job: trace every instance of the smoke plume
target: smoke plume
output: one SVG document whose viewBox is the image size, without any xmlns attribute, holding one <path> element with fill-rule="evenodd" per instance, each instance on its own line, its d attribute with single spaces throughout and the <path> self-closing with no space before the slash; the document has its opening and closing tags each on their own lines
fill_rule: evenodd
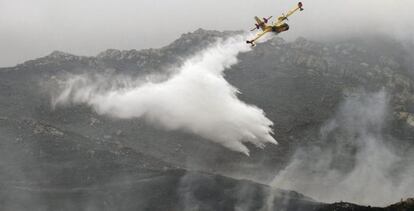
<svg viewBox="0 0 414 211">
<path fill-rule="evenodd" d="M 214 45 L 185 61 L 176 74 L 161 82 L 149 79 L 122 77 L 87 76 L 83 75 L 72 76 L 63 82 L 63 89 L 52 101 L 53 105 L 78 104 L 86 104 L 93 108 L 97 113 L 118 118 L 143 118 L 153 125 L 158 125 L 167 130 L 180 130 L 195 134 L 220 144 L 232 150 L 248 154 L 250 150 L 243 144 L 248 142 L 260 147 L 264 147 L 266 143 L 277 143 L 271 135 L 272 131 L 271 127 L 273 123 L 267 118 L 262 110 L 252 105 L 248 105 L 237 98 L 239 91 L 225 80 L 223 71 L 238 62 L 237 57 L 239 53 L 248 51 L 252 48 L 245 44 L 245 36 L 236 36 L 223 41 L 219 41 Z"/>
<path fill-rule="evenodd" d="M 295 190 L 321 201 L 332 202 L 341 200 L 370 205 L 387 205 L 414 194 L 414 184 L 412 177 L 414 170 L 414 166 L 409 158 L 410 154 L 403 156 L 403 153 L 398 154 L 395 149 L 388 146 L 390 136 L 386 136 L 383 130 L 387 118 L 389 99 L 384 91 L 372 94 L 364 93 L 349 97 L 340 107 L 336 115 L 321 128 L 321 145 L 300 149 L 293 158 L 289 165 L 276 176 L 271 184 L 275 187 Z"/>
</svg>

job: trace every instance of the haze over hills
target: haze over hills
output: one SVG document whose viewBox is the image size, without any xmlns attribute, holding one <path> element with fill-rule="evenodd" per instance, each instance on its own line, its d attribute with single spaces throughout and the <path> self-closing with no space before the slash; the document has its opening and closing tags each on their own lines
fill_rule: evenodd
<svg viewBox="0 0 414 211">
<path fill-rule="evenodd" d="M 367 37 L 323 43 L 300 38 L 290 43 L 276 36 L 252 49 L 235 55 L 238 59 L 223 72 L 227 81 L 242 93 L 236 96 L 243 102 L 263 110 L 263 115 L 273 123 L 274 136 L 279 145 L 267 144 L 264 149 L 256 148 L 254 142 L 244 143 L 250 151 L 250 157 L 193 131 L 167 128 L 140 118 L 120 119 L 109 115 L 101 115 L 93 104 L 72 102 L 54 107 L 53 98 L 61 93 L 65 81 L 73 76 L 88 75 L 89 83 L 99 80 L 104 80 L 97 88 L 102 91 L 141 86 L 135 79 L 146 79 L 161 83 L 178 74 L 180 67 L 200 52 L 214 47 L 218 39 L 224 40 L 242 33 L 200 30 L 185 34 L 169 45 L 159 49 L 131 50 L 107 50 L 94 57 L 83 57 L 56 51 L 44 57 L 25 62 L 14 67 L 0 69 L 0 132 L 2 143 L 0 158 L 1 206 L 8 210 L 23 210 L 31 206 L 45 210 L 104 209 L 141 210 L 232 210 L 279 210 L 283 208 L 290 210 L 327 209 L 330 205 L 345 210 L 352 210 L 358 206 L 344 203 L 326 205 L 318 202 L 348 201 L 365 205 L 385 206 L 414 195 L 414 184 L 411 178 L 414 174 L 413 155 L 414 116 L 413 79 L 410 53 L 403 44 L 386 37 Z M 413 202 L 399 203 L 400 208 L 411 206 Z M 361 210 L 376 210 L 366 207 L 357 207 Z M 111 81 L 122 82 L 112 87 Z"/>
</svg>

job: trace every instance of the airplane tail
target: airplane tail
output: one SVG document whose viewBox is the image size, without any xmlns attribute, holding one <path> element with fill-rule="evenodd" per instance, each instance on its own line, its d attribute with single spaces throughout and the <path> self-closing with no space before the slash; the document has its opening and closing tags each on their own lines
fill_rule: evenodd
<svg viewBox="0 0 414 211">
<path fill-rule="evenodd" d="M 301 12 L 302 11 L 305 9 L 302 8 L 303 6 L 302 2 L 300 2 L 299 1 L 298 6 Z"/>
</svg>

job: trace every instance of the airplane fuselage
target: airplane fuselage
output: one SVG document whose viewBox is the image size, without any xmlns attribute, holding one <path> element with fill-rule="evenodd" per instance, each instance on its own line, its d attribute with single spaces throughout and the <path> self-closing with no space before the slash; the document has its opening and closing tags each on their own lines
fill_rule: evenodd
<svg viewBox="0 0 414 211">
<path fill-rule="evenodd" d="M 277 34 L 278 34 L 285 31 L 289 30 L 289 25 L 285 23 L 284 23 L 280 25 L 268 25 L 264 26 L 263 31 L 268 32 L 273 32 Z"/>
<path fill-rule="evenodd" d="M 285 23 L 282 24 L 277 26 L 273 25 L 275 26 L 271 26 L 272 30 L 272 32 L 280 33 L 281 32 L 289 30 L 289 25 Z"/>
</svg>

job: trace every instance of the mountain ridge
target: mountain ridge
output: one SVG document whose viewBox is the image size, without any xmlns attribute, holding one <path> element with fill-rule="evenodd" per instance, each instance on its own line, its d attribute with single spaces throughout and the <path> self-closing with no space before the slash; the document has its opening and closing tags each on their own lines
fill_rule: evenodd
<svg viewBox="0 0 414 211">
<path fill-rule="evenodd" d="M 240 98 L 245 102 L 256 105 L 264 110 L 269 118 L 275 123 L 276 139 L 280 142 L 280 146 L 268 146 L 263 150 L 250 147 L 252 152 L 250 157 L 243 156 L 197 136 L 177 131 L 162 131 L 136 119 L 122 121 L 99 115 L 88 107 L 82 106 L 51 108 L 49 90 L 55 89 L 56 78 L 61 74 L 98 73 L 110 72 L 116 74 L 120 73 L 134 76 L 162 72 L 169 67 L 178 65 L 188 57 L 212 44 L 218 39 L 223 39 L 241 32 L 227 32 L 200 30 L 185 34 L 171 44 L 159 49 L 127 50 L 123 51 L 111 49 L 102 52 L 93 57 L 86 57 L 55 51 L 44 57 L 26 62 L 14 67 L 0 69 L 0 120 L 3 143 L 11 151 L 0 156 L 4 160 L 15 164 L 17 171 L 10 171 L 10 177 L 16 176 L 20 172 L 26 172 L 23 179 L 33 180 L 29 172 L 39 172 L 34 168 L 22 164 L 11 153 L 23 154 L 27 153 L 42 157 L 45 150 L 50 158 L 58 160 L 68 156 L 68 163 L 75 165 L 78 175 L 74 177 L 75 182 L 88 181 L 88 176 L 95 175 L 88 170 L 94 169 L 98 172 L 111 172 L 102 181 L 110 180 L 112 176 L 117 177 L 116 169 L 122 169 L 148 159 L 148 165 L 142 168 L 144 173 L 161 163 L 158 169 L 166 180 L 161 180 L 162 185 L 166 181 L 179 181 L 185 173 L 170 174 L 163 172 L 163 165 L 185 170 L 191 173 L 199 171 L 207 173 L 195 173 L 207 182 L 217 174 L 240 179 L 247 179 L 266 184 L 284 167 L 297 148 L 302 145 L 329 145 L 320 140 L 320 127 L 331 118 L 343 100 L 361 90 L 376 91 L 385 88 L 389 94 L 392 113 L 384 133 L 399 139 L 397 146 L 408 150 L 413 147 L 409 137 L 414 135 L 414 114 L 413 81 L 404 60 L 403 50 L 400 45 L 389 44 L 384 52 L 363 45 L 356 41 L 343 41 L 332 43 L 322 43 L 299 38 L 291 42 L 275 37 L 264 43 L 259 43 L 254 50 L 239 55 L 239 63 L 226 70 L 226 79 L 241 91 Z M 55 178 L 58 184 L 68 183 L 71 179 L 65 176 L 69 170 L 58 166 L 48 166 L 46 161 L 33 159 L 46 169 L 46 178 Z M 91 156 L 89 151 L 75 151 L 78 143 L 80 147 L 101 148 L 101 160 L 87 159 L 89 168 L 82 169 L 82 160 L 72 157 L 70 153 L 86 153 L 82 156 Z M 344 208 L 343 204 L 334 204 L 344 210 L 351 210 L 354 204 Z M 0 168 L 6 169 L 10 167 L 2 162 Z M 360 210 L 373 210 L 366 207 L 360 207 Z M 69 151 L 59 153 L 61 148 Z M 219 192 L 224 191 L 218 188 L 213 190 Z M 21 141 L 21 134 L 27 134 Z M 135 175 L 126 173 L 126 177 Z M 170 191 L 177 187 L 172 185 Z M 225 197 L 231 201 L 236 199 Z M 212 204 L 216 202 L 205 200 Z M 26 147 L 19 148 L 21 144 Z M 228 182 L 234 184 L 239 182 Z"/>
</svg>

